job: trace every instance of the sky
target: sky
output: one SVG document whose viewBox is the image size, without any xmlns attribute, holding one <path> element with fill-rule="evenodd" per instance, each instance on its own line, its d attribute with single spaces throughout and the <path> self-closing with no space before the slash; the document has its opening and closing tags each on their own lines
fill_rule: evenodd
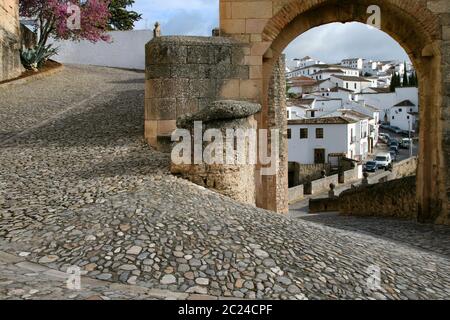
<svg viewBox="0 0 450 320">
<path fill-rule="evenodd" d="M 394 59 L 402 61 L 409 61 L 407 54 L 399 44 L 388 35 L 381 31 L 360 23 L 334 23 L 312 29 L 297 37 L 285 50 L 288 59 L 301 58 L 307 55 L 330 63 L 337 62 L 345 58 L 359 57 L 377 60 L 385 60 Z M 155 22 L 160 21 L 163 35 L 192 35 L 207 36 L 211 35 L 211 30 L 219 25 L 219 0 L 135 0 L 132 10 L 136 11 L 142 14 L 143 19 L 135 24 L 135 29 L 152 29 Z"/>
</svg>

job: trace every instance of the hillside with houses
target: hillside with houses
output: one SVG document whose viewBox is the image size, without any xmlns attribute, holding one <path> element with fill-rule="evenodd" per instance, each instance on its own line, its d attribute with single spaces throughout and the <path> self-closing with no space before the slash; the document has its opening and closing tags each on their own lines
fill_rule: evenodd
<svg viewBox="0 0 450 320">
<path fill-rule="evenodd" d="M 330 64 L 307 56 L 301 59 L 296 59 L 286 62 L 288 135 L 289 141 L 289 161 L 308 166 L 330 164 L 330 158 L 338 155 L 351 161 L 360 162 L 368 160 L 375 155 L 383 130 L 409 137 L 417 136 L 419 104 L 416 72 L 410 63 L 396 61 L 374 61 L 361 58 L 345 59 L 336 64 Z"/>
</svg>

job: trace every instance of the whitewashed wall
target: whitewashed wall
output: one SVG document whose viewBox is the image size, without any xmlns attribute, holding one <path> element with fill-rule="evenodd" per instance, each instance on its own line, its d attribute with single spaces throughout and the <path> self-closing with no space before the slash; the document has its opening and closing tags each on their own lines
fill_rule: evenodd
<svg viewBox="0 0 450 320">
<path fill-rule="evenodd" d="M 291 139 L 288 140 L 288 162 L 297 162 L 303 164 L 314 164 L 314 149 L 325 149 L 325 160 L 328 161 L 328 153 L 346 153 L 349 158 L 351 150 L 355 152 L 354 147 L 350 140 L 350 132 L 352 127 L 355 133 L 357 123 L 352 124 L 328 124 L 306 125 L 288 125 L 288 128 L 291 129 Z M 300 139 L 300 128 L 308 128 L 308 139 Z M 316 139 L 316 128 L 324 128 L 324 139 Z"/>
<path fill-rule="evenodd" d="M 66 63 L 103 66 L 145 70 L 145 44 L 152 39 L 153 33 L 151 30 L 133 30 L 131 31 L 117 31 L 109 32 L 112 39 L 111 43 L 101 41 L 96 43 L 92 43 L 88 41 L 82 41 L 78 42 L 70 41 L 55 41 L 55 45 L 59 47 L 59 51 L 58 55 L 52 58 L 59 62 Z"/>
</svg>

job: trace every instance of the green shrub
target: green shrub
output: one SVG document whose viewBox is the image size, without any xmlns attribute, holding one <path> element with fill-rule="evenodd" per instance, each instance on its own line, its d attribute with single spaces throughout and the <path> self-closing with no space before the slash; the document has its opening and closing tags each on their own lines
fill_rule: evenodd
<svg viewBox="0 0 450 320">
<path fill-rule="evenodd" d="M 32 48 L 22 48 L 20 53 L 21 57 L 21 61 L 23 65 L 27 69 L 36 71 L 41 68 L 44 64 L 49 58 L 57 53 L 57 48 L 52 48 L 52 45 L 43 46 L 39 45 Z"/>
</svg>

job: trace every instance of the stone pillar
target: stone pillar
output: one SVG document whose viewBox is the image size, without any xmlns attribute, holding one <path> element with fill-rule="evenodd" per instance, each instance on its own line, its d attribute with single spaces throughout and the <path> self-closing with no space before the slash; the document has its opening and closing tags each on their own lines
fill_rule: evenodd
<svg viewBox="0 0 450 320">
<path fill-rule="evenodd" d="M 261 198 L 257 199 L 258 206 L 280 213 L 287 213 L 289 209 L 288 206 L 288 147 L 287 132 L 286 99 L 285 57 L 282 54 L 273 67 L 273 71 L 270 82 L 268 96 L 267 129 L 279 129 L 279 134 L 275 137 L 271 137 L 270 142 L 273 139 L 278 139 L 279 153 L 278 170 L 276 176 L 262 176 L 261 180 L 264 192 L 257 195 Z"/>
<path fill-rule="evenodd" d="M 145 99 L 145 138 L 151 146 L 161 151 L 170 151 L 170 134 L 176 127 L 176 119 L 182 115 L 202 110 L 216 100 L 223 99 L 239 99 L 240 89 L 240 82 L 249 78 L 249 67 L 243 65 L 244 55 L 244 45 L 234 39 L 221 37 L 196 37 L 163 36 L 152 39 L 146 46 L 146 76 Z"/>
<path fill-rule="evenodd" d="M 260 105 L 248 102 L 224 100 L 214 102 L 207 108 L 196 113 L 183 116 L 178 119 L 177 128 L 189 130 L 191 141 L 191 151 L 190 164 L 176 164 L 172 161 L 171 172 L 202 186 L 211 189 L 242 203 L 255 205 L 255 163 L 249 162 L 252 142 L 256 153 L 256 135 L 257 123 L 252 115 L 260 111 Z M 194 155 L 195 143 L 201 143 L 201 141 L 194 141 L 194 137 L 198 136 L 198 132 L 195 132 L 195 122 L 200 123 L 201 136 L 203 137 L 206 131 L 210 129 L 218 129 L 223 139 L 202 143 L 202 153 L 218 141 L 222 142 L 220 151 L 222 163 L 206 163 L 205 159 L 200 163 L 196 163 Z M 228 136 L 230 128 L 234 131 L 239 130 L 253 130 L 255 139 L 251 142 L 251 134 L 242 139 Z M 233 162 L 237 160 L 236 153 L 238 143 L 242 143 L 242 151 L 247 156 L 244 163 Z M 232 142 L 229 146 L 233 150 L 232 154 L 227 148 L 226 137 Z M 233 163 L 226 162 L 230 154 Z M 174 161 L 175 148 L 172 157 Z"/>
</svg>

